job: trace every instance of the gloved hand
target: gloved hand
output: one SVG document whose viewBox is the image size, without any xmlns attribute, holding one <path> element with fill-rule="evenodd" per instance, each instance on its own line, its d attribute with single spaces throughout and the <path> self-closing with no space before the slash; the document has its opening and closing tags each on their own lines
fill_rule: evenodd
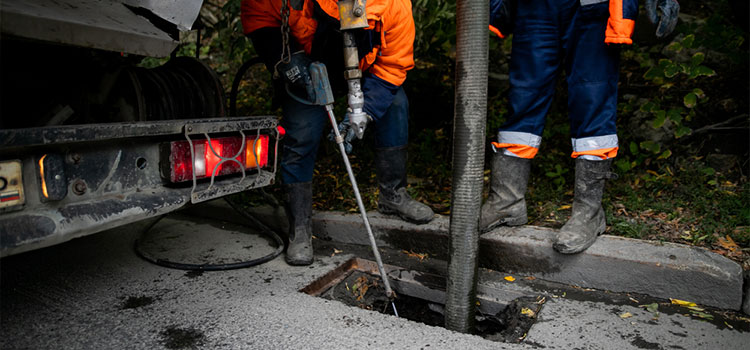
<svg viewBox="0 0 750 350">
<path fill-rule="evenodd" d="M 346 154 L 351 154 L 353 147 L 351 141 L 356 137 L 355 127 L 352 125 L 350 115 L 351 114 L 347 113 L 341 123 L 338 124 L 338 129 L 340 134 L 343 138 L 343 142 Z M 332 129 L 328 136 L 328 139 L 335 142 L 335 133 Z M 365 125 L 370 120 L 369 116 L 366 117 Z"/>
<path fill-rule="evenodd" d="M 674 29 L 677 23 L 680 6 L 676 0 L 646 0 L 645 7 L 648 19 L 653 24 L 657 25 L 656 36 L 657 38 L 661 38 L 670 34 Z M 657 8 L 661 13 L 662 14 L 657 13 Z"/>
<path fill-rule="evenodd" d="M 490 0 L 490 15 L 489 24 L 496 28 L 505 36 L 513 32 L 516 3 L 517 0 Z"/>
<path fill-rule="evenodd" d="M 312 83 L 311 76 L 309 72 L 309 67 L 312 61 L 305 53 L 304 51 L 297 51 L 292 54 L 289 62 L 285 64 L 282 60 L 277 63 L 275 68 L 276 72 L 285 84 L 296 94 L 307 94 L 304 96 L 298 96 L 309 101 L 315 95 Z"/>
</svg>

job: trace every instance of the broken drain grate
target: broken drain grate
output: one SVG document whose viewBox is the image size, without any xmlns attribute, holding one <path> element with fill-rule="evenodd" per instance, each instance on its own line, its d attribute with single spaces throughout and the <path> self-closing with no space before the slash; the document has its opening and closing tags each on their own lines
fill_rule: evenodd
<svg viewBox="0 0 750 350">
<path fill-rule="evenodd" d="M 300 291 L 308 294 L 341 302 L 347 305 L 378 312 L 393 315 L 375 262 L 363 259 L 353 258 L 313 282 Z M 395 303 L 401 317 L 432 326 L 444 326 L 445 277 L 426 273 L 405 270 L 395 266 L 386 265 L 385 268 L 389 276 L 392 287 L 398 296 Z M 521 342 L 536 320 L 544 302 L 544 298 L 532 296 L 516 298 L 508 304 L 495 302 L 489 296 L 478 296 L 479 304 L 473 333 L 493 341 L 512 342 Z"/>
</svg>

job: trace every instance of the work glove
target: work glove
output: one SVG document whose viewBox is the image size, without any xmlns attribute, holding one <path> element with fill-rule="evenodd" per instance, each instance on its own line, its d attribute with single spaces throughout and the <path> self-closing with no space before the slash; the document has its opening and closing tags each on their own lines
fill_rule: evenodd
<svg viewBox="0 0 750 350">
<path fill-rule="evenodd" d="M 676 0 L 646 0 L 645 7 L 648 19 L 652 24 L 657 25 L 656 36 L 658 38 L 664 37 L 670 34 L 674 29 L 677 23 L 680 6 Z M 657 13 L 657 8 L 661 12 Z"/>
<path fill-rule="evenodd" d="M 355 128 L 351 122 L 352 119 L 348 111 L 341 123 L 338 124 L 338 129 L 340 134 L 343 138 L 343 142 L 346 154 L 351 154 L 353 147 L 351 142 L 356 136 Z M 328 136 L 328 139 L 335 142 L 335 133 L 332 129 Z M 365 114 L 366 117 L 364 122 L 366 126 L 370 119 L 370 117 Z"/>
<path fill-rule="evenodd" d="M 514 26 L 515 9 L 517 4 L 515 0 L 490 0 L 490 16 L 489 21 L 490 25 L 494 27 L 500 31 L 504 37 L 513 32 Z"/>
<path fill-rule="evenodd" d="M 292 54 L 288 63 L 279 60 L 275 67 L 275 72 L 278 76 L 285 84 L 290 92 L 305 100 L 310 101 L 314 98 L 315 94 L 309 69 L 312 60 L 306 55 L 304 51 L 297 51 Z"/>
</svg>

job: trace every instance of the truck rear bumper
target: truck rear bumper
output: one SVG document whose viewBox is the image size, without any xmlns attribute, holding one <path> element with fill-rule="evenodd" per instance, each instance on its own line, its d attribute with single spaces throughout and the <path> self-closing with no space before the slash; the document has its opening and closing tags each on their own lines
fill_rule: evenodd
<svg viewBox="0 0 750 350">
<path fill-rule="evenodd" d="M 0 130 L 0 162 L 10 160 L 21 162 L 24 200 L 14 205 L 0 208 L 0 257 L 11 255 L 64 242 L 71 239 L 168 213 L 190 204 L 269 185 L 274 182 L 276 169 L 276 153 L 279 138 L 276 116 L 126 123 L 5 130 Z M 261 169 L 243 169 L 242 173 L 179 183 L 170 183 L 159 170 L 170 158 L 161 151 L 160 145 L 168 142 L 235 134 L 240 135 L 268 135 L 270 139 L 267 166 Z M 44 159 L 57 159 L 53 167 L 42 167 Z"/>
</svg>

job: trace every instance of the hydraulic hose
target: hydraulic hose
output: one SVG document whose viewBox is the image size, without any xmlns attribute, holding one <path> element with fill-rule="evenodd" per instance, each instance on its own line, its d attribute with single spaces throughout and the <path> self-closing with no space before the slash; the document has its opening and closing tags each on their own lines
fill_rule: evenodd
<svg viewBox="0 0 750 350">
<path fill-rule="evenodd" d="M 466 0 L 457 2 L 456 70 L 455 74 L 456 84 L 454 117 L 453 170 L 453 184 L 450 223 L 450 254 L 445 311 L 446 328 L 465 333 L 473 329 L 476 308 L 477 258 L 479 238 L 478 230 L 483 181 L 485 128 L 486 122 L 488 63 L 488 29 L 489 8 L 486 0 Z"/>
</svg>

